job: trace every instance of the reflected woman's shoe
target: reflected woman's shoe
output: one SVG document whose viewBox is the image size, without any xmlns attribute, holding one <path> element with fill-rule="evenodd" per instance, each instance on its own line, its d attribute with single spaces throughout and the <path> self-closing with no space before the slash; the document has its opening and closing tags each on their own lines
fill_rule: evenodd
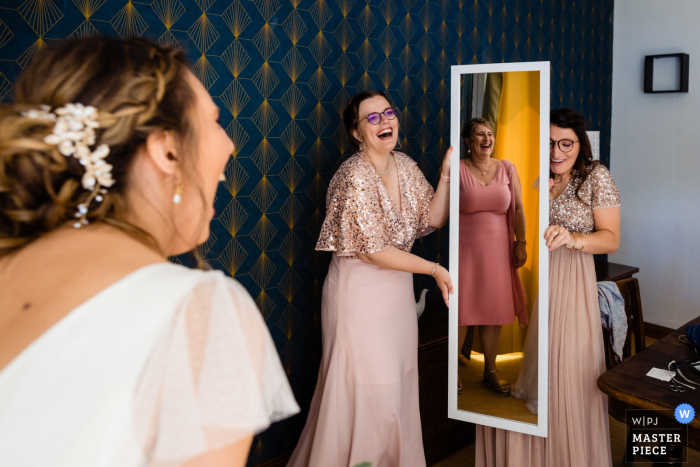
<svg viewBox="0 0 700 467">
<path fill-rule="evenodd" d="M 499 380 L 497 374 L 498 370 L 494 369 L 484 373 L 483 384 L 486 386 L 499 396 L 506 397 L 510 396 L 511 392 L 510 382 L 509 384 L 507 380 Z"/>
</svg>

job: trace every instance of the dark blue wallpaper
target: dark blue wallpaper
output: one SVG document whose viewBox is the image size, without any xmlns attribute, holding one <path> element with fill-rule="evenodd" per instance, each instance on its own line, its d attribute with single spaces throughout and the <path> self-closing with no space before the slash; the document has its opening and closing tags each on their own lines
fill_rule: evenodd
<svg viewBox="0 0 700 467">
<path fill-rule="evenodd" d="M 222 108 L 221 121 L 237 147 L 227 169 L 227 181 L 219 187 L 211 238 L 199 251 L 208 262 L 238 279 L 254 297 L 270 329 L 298 400 L 307 409 L 313 391 L 320 358 L 320 293 L 330 255 L 313 251 L 325 212 L 325 191 L 335 169 L 351 152 L 339 118 L 344 102 L 356 92 L 367 89 L 386 89 L 402 114 L 401 149 L 416 160 L 432 183 L 437 184 L 440 160 L 449 144 L 450 66 L 456 64 L 551 60 L 552 107 L 571 106 L 586 115 L 590 130 L 601 131 L 601 160 L 609 162 L 611 98 L 613 0 L 428 1 L 416 0 L 144 0 L 3 0 L 0 9 L 0 99 L 11 99 L 14 81 L 43 45 L 64 37 L 97 35 L 144 36 L 163 44 L 184 49 L 192 63 L 192 69 Z M 306 414 L 276 425 L 255 439 L 249 465 L 258 465 L 294 448 Z M 442 263 L 447 262 L 447 228 L 417 242 L 414 252 Z M 434 281 L 417 277 L 417 286 L 434 288 Z"/>
</svg>

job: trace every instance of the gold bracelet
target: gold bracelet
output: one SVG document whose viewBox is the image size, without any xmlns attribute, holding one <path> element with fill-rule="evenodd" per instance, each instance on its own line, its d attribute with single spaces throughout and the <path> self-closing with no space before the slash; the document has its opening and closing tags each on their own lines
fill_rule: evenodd
<svg viewBox="0 0 700 467">
<path fill-rule="evenodd" d="M 577 241 L 576 232 L 574 232 L 573 231 L 572 236 L 574 240 L 574 244 L 572 247 L 568 247 L 567 245 L 567 248 L 571 250 L 575 249 Z"/>
<path fill-rule="evenodd" d="M 582 233 L 579 233 L 579 235 L 582 241 L 582 247 L 579 249 L 578 250 L 580 251 L 584 249 L 585 247 L 585 239 Z"/>
<path fill-rule="evenodd" d="M 441 180 L 442 180 L 446 182 L 450 182 L 450 176 L 447 176 L 441 173 Z"/>
</svg>

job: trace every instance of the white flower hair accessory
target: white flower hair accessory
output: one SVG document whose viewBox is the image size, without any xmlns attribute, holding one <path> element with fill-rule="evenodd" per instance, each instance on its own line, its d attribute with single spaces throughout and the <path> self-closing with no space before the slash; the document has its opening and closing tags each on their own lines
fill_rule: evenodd
<svg viewBox="0 0 700 467">
<path fill-rule="evenodd" d="M 105 161 L 110 151 L 108 144 L 101 144 L 91 151 L 89 147 L 95 145 L 95 128 L 99 128 L 96 108 L 78 103 L 70 103 L 51 112 L 50 106 L 42 105 L 39 110 L 33 109 L 21 113 L 24 117 L 46 120 L 55 122 L 52 133 L 43 138 L 45 143 L 56 146 L 59 152 L 67 157 L 74 156 L 85 169 L 81 182 L 84 189 L 90 191 L 90 195 L 86 201 L 78 205 L 78 212 L 74 215 L 78 220 L 73 226 L 77 228 L 88 224 L 87 217 L 88 207 L 93 200 L 100 202 L 104 198 L 100 195 L 106 193 L 106 188 L 111 187 L 114 183 L 112 176 L 112 166 Z"/>
</svg>

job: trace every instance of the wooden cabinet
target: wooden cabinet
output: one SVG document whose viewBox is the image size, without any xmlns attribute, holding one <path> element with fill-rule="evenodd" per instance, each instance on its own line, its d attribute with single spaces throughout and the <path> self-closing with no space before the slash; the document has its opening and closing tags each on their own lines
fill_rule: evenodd
<svg viewBox="0 0 700 467">
<path fill-rule="evenodd" d="M 639 272 L 639 268 L 632 266 L 623 265 L 619 264 L 599 261 L 595 261 L 596 280 L 599 282 L 604 281 L 613 281 L 613 282 L 625 279 L 630 278 L 635 274 Z"/>
<path fill-rule="evenodd" d="M 420 411 L 424 448 L 428 467 L 432 465 L 474 442 L 476 425 L 447 418 L 448 390 L 448 311 L 442 299 L 427 301 L 425 310 L 419 321 L 419 341 L 418 356 Z"/>
</svg>

